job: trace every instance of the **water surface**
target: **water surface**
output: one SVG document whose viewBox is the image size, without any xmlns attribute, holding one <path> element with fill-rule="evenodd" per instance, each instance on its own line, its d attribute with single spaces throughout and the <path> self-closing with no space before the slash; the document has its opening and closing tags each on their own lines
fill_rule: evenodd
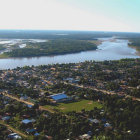
<svg viewBox="0 0 140 140">
<path fill-rule="evenodd" d="M 16 58 L 0 59 L 0 69 L 10 69 L 18 67 L 22 67 L 26 65 L 30 66 L 34 65 L 34 66 L 51 64 L 62 63 L 73 63 L 82 62 L 90 60 L 100 61 L 109 60 L 117 60 L 125 58 L 140 58 L 136 53 L 136 50 L 127 46 L 129 42 L 127 40 L 123 40 L 106 38 L 107 39 L 99 39 L 103 41 L 101 45 L 99 45 L 97 50 L 91 51 L 87 51 L 78 53 L 61 55 L 53 56 L 32 57 L 28 58 L 27 57 L 21 58 Z"/>
</svg>

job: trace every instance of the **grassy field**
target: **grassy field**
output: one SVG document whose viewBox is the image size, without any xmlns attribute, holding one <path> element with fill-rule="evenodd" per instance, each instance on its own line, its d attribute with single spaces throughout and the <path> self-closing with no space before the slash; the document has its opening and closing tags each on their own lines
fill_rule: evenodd
<svg viewBox="0 0 140 140">
<path fill-rule="evenodd" d="M 81 101 L 70 103 L 59 103 L 58 106 L 53 106 L 47 105 L 44 107 L 52 109 L 56 109 L 62 112 L 67 112 L 76 111 L 77 112 L 82 110 L 83 109 L 87 110 L 91 110 L 95 107 L 100 108 L 102 107 L 102 104 L 99 103 L 94 101 L 86 100 L 81 100 Z"/>
</svg>

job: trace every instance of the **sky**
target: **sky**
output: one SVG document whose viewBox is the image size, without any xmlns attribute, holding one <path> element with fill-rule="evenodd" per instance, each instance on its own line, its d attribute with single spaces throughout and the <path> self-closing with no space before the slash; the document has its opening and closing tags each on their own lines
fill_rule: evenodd
<svg viewBox="0 0 140 140">
<path fill-rule="evenodd" d="M 140 32 L 140 14 L 139 16 L 140 10 L 140 0 L 0 0 L 0 29 L 20 29 L 53 30 L 76 30 L 99 31 L 107 31 L 136 32 Z"/>
</svg>

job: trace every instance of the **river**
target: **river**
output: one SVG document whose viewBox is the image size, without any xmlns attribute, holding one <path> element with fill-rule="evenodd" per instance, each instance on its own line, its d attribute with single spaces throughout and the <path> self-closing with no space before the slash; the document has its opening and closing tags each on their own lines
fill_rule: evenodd
<svg viewBox="0 0 140 140">
<path fill-rule="evenodd" d="M 129 42 L 127 40 L 123 40 L 110 38 L 101 38 L 102 44 L 99 45 L 97 50 L 91 51 L 86 51 L 78 53 L 61 55 L 51 56 L 34 57 L 26 58 L 28 57 L 18 58 L 12 58 L 0 59 L 0 69 L 12 69 L 18 67 L 22 67 L 26 65 L 29 66 L 35 65 L 34 66 L 51 64 L 62 63 L 75 63 L 87 61 L 92 60 L 98 61 L 111 60 L 117 60 L 125 58 L 140 58 L 136 53 L 136 50 L 132 48 L 131 49 L 128 45 Z"/>
</svg>

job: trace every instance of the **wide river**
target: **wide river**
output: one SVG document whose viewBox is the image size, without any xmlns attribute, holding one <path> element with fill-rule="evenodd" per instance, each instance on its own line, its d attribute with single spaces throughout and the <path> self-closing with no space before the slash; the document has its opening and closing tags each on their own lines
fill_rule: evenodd
<svg viewBox="0 0 140 140">
<path fill-rule="evenodd" d="M 118 60 L 124 58 L 140 58 L 136 53 L 136 50 L 132 48 L 128 47 L 128 41 L 126 40 L 113 39 L 109 38 L 103 39 L 103 38 L 99 40 L 101 40 L 103 41 L 101 45 L 99 45 L 97 50 L 91 51 L 87 51 L 78 53 L 61 55 L 53 56 L 32 57 L 28 58 L 27 57 L 21 58 L 12 58 L 0 59 L 0 69 L 12 69 L 18 67 L 22 67 L 26 65 L 29 66 L 35 65 L 34 66 L 51 64 L 62 63 L 73 63 L 82 62 L 90 60 L 100 61 L 107 60 Z"/>
</svg>

